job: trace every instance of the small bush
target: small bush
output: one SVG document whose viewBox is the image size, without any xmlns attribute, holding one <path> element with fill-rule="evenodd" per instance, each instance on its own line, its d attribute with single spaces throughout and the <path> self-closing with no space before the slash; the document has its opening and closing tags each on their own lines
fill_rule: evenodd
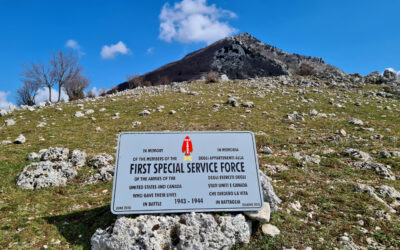
<svg viewBox="0 0 400 250">
<path fill-rule="evenodd" d="M 314 75 L 316 74 L 316 70 L 315 69 L 311 64 L 303 62 L 298 69 L 297 72 L 298 75 L 307 76 Z"/>
<path fill-rule="evenodd" d="M 205 78 L 206 83 L 215 83 L 219 81 L 219 75 L 218 73 L 214 71 L 211 71 L 207 73 L 206 76 L 206 80 Z"/>
</svg>

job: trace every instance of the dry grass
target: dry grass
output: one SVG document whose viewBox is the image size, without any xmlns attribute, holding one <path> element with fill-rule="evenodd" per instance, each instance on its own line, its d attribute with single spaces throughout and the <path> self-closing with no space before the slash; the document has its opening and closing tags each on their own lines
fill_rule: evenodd
<svg viewBox="0 0 400 250">
<path fill-rule="evenodd" d="M 243 81 L 218 83 L 212 85 L 196 82 L 188 86 L 188 90 L 199 92 L 198 97 L 172 91 L 147 93 L 141 96 L 131 95 L 99 99 L 94 102 L 84 103 L 86 109 L 94 109 L 95 113 L 85 118 L 73 118 L 74 113 L 79 110 L 75 103 L 61 104 L 63 111 L 55 111 L 54 107 L 39 109 L 35 112 L 18 111 L 7 117 L 0 117 L 0 123 L 11 117 L 18 124 L 0 130 L 0 140 L 13 140 L 21 133 L 27 137 L 26 144 L 0 146 L 0 248 L 40 248 L 46 245 L 51 248 L 89 249 L 91 236 L 98 227 L 105 228 L 111 224 L 116 217 L 109 212 L 112 182 L 86 186 L 83 181 L 90 173 L 89 168 L 82 168 L 78 178 L 65 187 L 48 188 L 36 191 L 23 191 L 14 184 L 18 173 L 29 163 L 26 159 L 28 154 L 52 146 L 59 146 L 86 151 L 90 155 L 104 152 L 114 155 L 118 132 L 122 131 L 247 130 L 266 133 L 256 136 L 257 147 L 269 145 L 275 152 L 268 156 L 260 155 L 260 164 L 286 164 L 290 170 L 270 175 L 277 194 L 283 201 L 281 210 L 272 216 L 271 222 L 281 230 L 281 234 L 274 239 L 261 234 L 261 225 L 255 223 L 251 243 L 237 248 L 254 249 L 293 247 L 300 249 L 310 246 L 314 249 L 339 247 L 337 240 L 344 232 L 349 233 L 356 244 L 366 246 L 365 237 L 371 237 L 387 247 L 400 248 L 400 231 L 399 214 L 393 215 L 391 221 L 374 219 L 375 209 L 385 209 L 366 194 L 354 192 L 354 184 L 358 182 L 373 185 L 388 185 L 400 190 L 400 182 L 384 180 L 370 171 L 357 170 L 350 166 L 349 159 L 339 155 L 345 148 L 352 147 L 368 152 L 377 160 L 391 165 L 394 173 L 400 175 L 400 159 L 382 160 L 378 155 L 381 149 L 399 151 L 400 143 L 389 140 L 389 136 L 400 137 L 399 99 L 376 99 L 363 96 L 364 92 L 380 87 L 366 86 L 362 92 L 339 89 L 323 89 L 323 94 L 308 89 L 306 94 L 295 93 L 298 88 L 284 87 L 284 92 L 271 88 L 261 88 Z M 314 107 L 321 113 L 336 113 L 334 118 L 313 118 L 308 116 L 293 130 L 288 127 L 292 122 L 283 117 L 292 110 L 307 113 Z M 320 165 L 309 164 L 300 169 L 292 156 L 294 152 L 321 155 Z M 253 101 L 255 106 L 250 113 L 245 113 L 246 108 L 235 108 L 225 104 L 229 93 L 246 101 Z M 356 117 L 368 123 L 365 127 L 374 127 L 374 132 L 361 130 L 346 121 L 351 117 Z M 333 135 L 341 127 L 350 135 L 338 143 L 327 142 L 326 138 Z M 297 200 L 302 204 L 301 212 L 287 211 L 289 203 Z M 361 215 L 369 234 L 362 234 L 359 229 L 357 213 Z M 329 104 L 329 98 L 338 98 L 347 107 L 343 109 Z M 144 109 L 154 110 L 150 116 L 141 117 L 137 114 Z M 382 134 L 384 139 L 369 139 L 373 134 Z M 48 124 L 44 129 L 36 127 L 42 120 Z M 154 111 L 160 105 L 166 106 L 163 113 Z M 120 119 L 110 119 L 115 112 L 120 112 Z M 132 128 L 133 121 L 142 121 L 141 125 Z M 391 106 L 393 110 L 384 110 L 377 106 Z M 316 101 L 306 103 L 301 101 L 301 97 Z M 177 110 L 176 115 L 169 115 L 168 110 Z M 354 106 L 355 101 L 363 102 L 363 106 Z M 309 212 L 314 212 L 312 220 L 306 216 Z M 215 103 L 221 104 L 219 108 L 212 108 Z M 101 127 L 102 131 L 96 132 L 95 127 Z M 107 111 L 98 112 L 103 106 Z M 331 153 L 322 153 L 331 148 Z M 260 92 L 266 97 L 258 97 Z M 97 120 L 91 121 L 92 115 Z M 375 230 L 376 225 L 382 230 Z M 45 141 L 38 140 L 42 136 Z"/>
</svg>

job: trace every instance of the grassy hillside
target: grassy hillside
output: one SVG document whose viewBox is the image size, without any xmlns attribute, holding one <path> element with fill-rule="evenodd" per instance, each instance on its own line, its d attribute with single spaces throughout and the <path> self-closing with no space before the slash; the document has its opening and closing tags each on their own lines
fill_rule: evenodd
<svg viewBox="0 0 400 250">
<path fill-rule="evenodd" d="M 310 245 L 313 249 L 340 247 L 339 238 L 347 233 L 358 246 L 372 245 L 369 238 L 382 246 L 400 248 L 400 208 L 388 218 L 380 218 L 376 211 L 388 209 L 369 194 L 356 191 L 357 182 L 375 187 L 387 185 L 400 191 L 400 180 L 386 180 L 371 170 L 358 169 L 351 164 L 354 159 L 340 155 L 346 148 L 354 148 L 369 153 L 375 161 L 389 165 L 394 175 L 400 177 L 400 157 L 384 158 L 380 157 L 381 150 L 400 151 L 400 103 L 398 98 L 387 98 L 368 95 L 370 91 L 382 91 L 380 86 L 361 85 L 354 89 L 338 88 L 311 88 L 289 87 L 280 84 L 278 77 L 251 81 L 235 81 L 212 84 L 197 82 L 181 86 L 188 91 L 180 94 L 179 88 L 163 87 L 132 91 L 119 95 L 81 102 L 70 102 L 34 110 L 20 110 L 0 119 L 0 125 L 7 119 L 14 119 L 17 124 L 0 129 L 0 141 L 13 140 L 21 133 L 28 139 L 25 144 L 0 146 L 0 248 L 61 248 L 90 249 L 90 238 L 97 228 L 106 228 L 117 218 L 109 212 L 112 182 L 89 185 L 84 183 L 92 173 L 89 167 L 82 167 L 77 178 L 64 187 L 52 187 L 33 191 L 20 189 L 15 183 L 19 172 L 30 162 L 26 159 L 29 153 L 56 146 L 84 150 L 91 156 L 104 152 L 114 156 L 118 133 L 122 131 L 138 131 L 233 130 L 248 130 L 256 133 L 257 147 L 268 146 L 274 151 L 269 155 L 259 154 L 260 167 L 273 179 L 274 190 L 282 200 L 281 210 L 272 215 L 271 222 L 281 230 L 281 234 L 274 238 L 262 235 L 260 224 L 255 223 L 251 244 L 236 247 L 246 249 L 294 247 L 301 250 Z M 226 103 L 229 95 L 241 98 L 238 102 L 251 101 L 256 105 L 252 108 L 234 107 Z M 305 164 L 294 157 L 294 153 L 320 158 L 320 164 L 309 162 Z M 289 120 L 285 116 L 293 111 L 304 114 L 305 120 Z M 79 118 L 73 117 L 76 111 L 84 111 L 92 108 L 95 113 Z M 274 166 L 281 165 L 287 166 L 288 170 L 271 172 L 265 164 Z M 363 126 L 350 124 L 348 120 L 353 117 L 365 121 Z M 290 204 L 298 200 L 301 205 L 300 211 L 295 211 Z M 312 109 L 328 116 L 324 117 L 308 115 Z M 347 136 L 335 135 L 338 129 L 345 129 Z M 152 112 L 147 116 L 138 116 L 145 108 Z M 389 205 L 393 200 L 381 196 Z M 36 127 L 41 122 L 47 123 L 44 127 Z M 119 113 L 119 119 L 112 119 L 115 113 Z M 140 125 L 132 126 L 134 121 L 141 121 Z M 189 91 L 195 91 L 199 95 L 190 95 Z M 155 111 L 162 104 L 162 112 Z M 169 110 L 175 110 L 177 114 L 169 114 Z M 374 128 L 373 132 L 361 128 Z M 79 103 L 84 105 L 83 109 L 77 107 Z"/>
</svg>

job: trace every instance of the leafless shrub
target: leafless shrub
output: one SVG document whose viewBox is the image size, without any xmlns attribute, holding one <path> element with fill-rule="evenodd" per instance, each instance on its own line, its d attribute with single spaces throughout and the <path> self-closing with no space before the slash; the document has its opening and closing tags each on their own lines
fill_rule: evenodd
<svg viewBox="0 0 400 250">
<path fill-rule="evenodd" d="M 214 83 L 218 82 L 219 78 L 219 74 L 218 73 L 214 71 L 211 71 L 207 73 L 205 77 L 205 82 L 208 83 Z"/>
<path fill-rule="evenodd" d="M 79 74 L 67 82 L 65 83 L 64 88 L 69 98 L 69 100 L 76 100 L 81 99 L 85 97 L 84 90 L 84 89 L 88 87 L 89 83 L 89 80 L 85 77 Z"/>
<path fill-rule="evenodd" d="M 24 81 L 23 84 L 23 86 L 17 90 L 17 94 L 16 101 L 17 105 L 27 105 L 31 106 L 35 105 L 35 98 L 37 94 L 38 89 L 40 88 L 40 84 L 39 84 L 36 82 Z"/>
<path fill-rule="evenodd" d="M 316 74 L 316 70 L 315 69 L 311 64 L 304 62 L 302 62 L 297 71 L 298 76 L 299 75 L 306 76 L 314 75 Z"/>
</svg>

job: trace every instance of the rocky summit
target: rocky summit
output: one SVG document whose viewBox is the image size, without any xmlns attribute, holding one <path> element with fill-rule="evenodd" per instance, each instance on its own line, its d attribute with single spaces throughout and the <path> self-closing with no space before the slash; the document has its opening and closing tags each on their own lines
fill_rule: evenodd
<svg viewBox="0 0 400 250">
<path fill-rule="evenodd" d="M 177 82 L 167 85 L 140 87 L 99 97 L 29 108 L 24 106 L 5 113 L 0 119 L 0 133 L 0 249 L 66 249 L 326 249 L 400 249 L 399 236 L 400 214 L 400 98 L 397 92 L 400 80 L 389 72 L 365 76 L 346 74 L 316 59 L 299 57 L 299 60 L 313 61 L 320 66 L 321 73 L 303 76 L 290 73 L 296 66 L 284 66 L 280 57 L 282 52 L 271 48 L 270 53 L 277 53 L 277 60 L 269 62 L 283 75 L 236 80 L 218 79 L 213 83 L 202 80 Z M 118 134 L 122 131 L 200 131 L 231 130 L 254 131 L 265 207 L 259 212 L 156 214 L 152 215 L 114 216 L 110 211 L 115 154 Z M 241 35 L 227 39 L 222 43 L 245 44 L 250 35 Z M 224 73 L 229 74 L 229 69 L 223 67 Z M 246 77 L 253 76 L 249 70 Z"/>
<path fill-rule="evenodd" d="M 168 84 L 172 82 L 177 82 L 200 79 L 206 77 L 208 72 L 215 72 L 223 78 L 230 79 L 244 79 L 260 77 L 299 74 L 318 74 L 333 77 L 344 77 L 346 73 L 334 66 L 325 63 L 322 58 L 306 56 L 285 52 L 273 46 L 263 43 L 254 37 L 247 33 L 242 33 L 237 35 L 225 38 L 197 51 L 190 53 L 180 60 L 165 65 L 155 70 L 140 76 L 141 82 L 153 85 Z M 115 89 L 120 91 L 129 88 L 129 81 L 118 85 Z"/>
</svg>

